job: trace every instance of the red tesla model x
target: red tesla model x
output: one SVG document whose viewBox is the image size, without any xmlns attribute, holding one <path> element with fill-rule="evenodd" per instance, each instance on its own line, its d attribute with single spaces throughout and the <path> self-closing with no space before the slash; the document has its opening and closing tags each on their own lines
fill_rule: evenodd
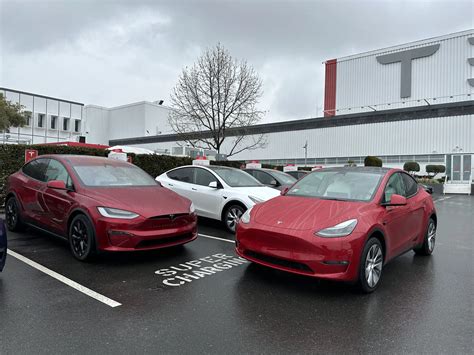
<svg viewBox="0 0 474 355">
<path fill-rule="evenodd" d="M 435 244 L 437 220 L 433 199 L 409 174 L 397 169 L 356 167 L 352 168 L 332 168 L 315 171 L 297 182 L 281 196 L 255 206 L 242 216 L 236 232 L 236 250 L 239 255 L 253 262 L 286 271 L 321 278 L 353 282 L 357 282 L 364 292 L 373 292 L 380 283 L 383 266 L 393 258 L 409 250 L 422 255 L 431 255 Z"/>
<path fill-rule="evenodd" d="M 12 231 L 17 231 L 25 224 L 38 228 L 67 239 L 73 254 L 78 260 L 86 260 L 98 251 L 129 251 L 155 249 L 187 243 L 197 238 L 197 218 L 191 201 L 161 186 L 145 172 L 132 164 L 101 157 L 62 155 L 43 155 L 25 164 L 22 169 L 9 177 L 7 185 L 6 216 L 7 228 Z"/>
</svg>

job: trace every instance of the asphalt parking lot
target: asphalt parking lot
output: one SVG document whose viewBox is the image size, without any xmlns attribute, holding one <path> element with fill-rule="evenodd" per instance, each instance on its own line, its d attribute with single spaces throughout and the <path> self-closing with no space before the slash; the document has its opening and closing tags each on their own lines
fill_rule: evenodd
<svg viewBox="0 0 474 355">
<path fill-rule="evenodd" d="M 437 247 L 432 257 L 419 257 L 410 252 L 398 258 L 385 267 L 382 283 L 375 293 L 367 295 L 360 294 L 349 285 L 314 280 L 250 264 L 238 258 L 234 252 L 233 237 L 211 221 L 200 221 L 200 238 L 184 246 L 155 252 L 104 255 L 93 263 L 81 263 L 73 259 L 65 242 L 32 230 L 19 234 L 9 233 L 10 254 L 4 272 L 0 274 L 0 353 L 135 353 L 139 352 L 168 353 L 371 353 L 473 353 L 473 267 L 474 197 L 460 196 L 437 196 L 438 222 Z"/>
</svg>

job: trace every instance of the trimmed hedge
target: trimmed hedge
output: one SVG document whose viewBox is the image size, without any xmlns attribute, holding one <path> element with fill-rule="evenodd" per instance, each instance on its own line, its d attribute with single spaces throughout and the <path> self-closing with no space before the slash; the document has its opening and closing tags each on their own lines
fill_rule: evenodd
<svg viewBox="0 0 474 355">
<path fill-rule="evenodd" d="M 437 174 L 446 172 L 446 167 L 443 165 L 426 165 L 426 172 L 431 176 L 436 176 Z"/>
<path fill-rule="evenodd" d="M 3 207 L 5 202 L 5 186 L 8 176 L 17 171 L 24 165 L 24 155 L 25 149 L 37 149 L 39 155 L 52 154 L 69 154 L 80 155 L 107 156 L 108 151 L 100 149 L 51 145 L 14 145 L 6 144 L 0 146 L 0 207 Z M 185 157 L 177 157 L 162 155 L 141 155 L 129 154 L 132 158 L 133 163 L 148 173 L 154 178 L 166 171 L 178 166 L 187 165 L 192 164 L 192 159 Z"/>
<path fill-rule="evenodd" d="M 374 156 L 367 156 L 364 160 L 364 166 L 371 166 L 378 167 L 382 167 L 383 164 L 382 159 L 379 158 Z"/>
<path fill-rule="evenodd" d="M 404 170 L 410 173 L 417 172 L 421 171 L 420 170 L 420 166 L 419 163 L 413 161 L 409 161 L 404 163 L 403 170 Z"/>
</svg>

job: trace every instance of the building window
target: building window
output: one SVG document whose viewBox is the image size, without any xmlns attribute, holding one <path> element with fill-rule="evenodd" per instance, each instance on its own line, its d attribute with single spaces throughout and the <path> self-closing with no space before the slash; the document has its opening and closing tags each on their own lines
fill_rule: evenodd
<svg viewBox="0 0 474 355">
<path fill-rule="evenodd" d="M 56 129 L 57 127 L 57 121 L 58 117 L 56 116 L 51 116 L 50 128 L 52 129 Z"/>
<path fill-rule="evenodd" d="M 64 131 L 68 131 L 69 129 L 69 118 L 64 118 L 63 121 L 63 129 Z"/>
<path fill-rule="evenodd" d="M 38 114 L 38 120 L 37 125 L 39 128 L 43 128 L 44 127 L 45 115 L 43 114 Z"/>
<path fill-rule="evenodd" d="M 31 114 L 27 114 L 25 117 L 26 121 L 25 125 L 28 127 L 32 126 L 31 125 Z"/>
<path fill-rule="evenodd" d="M 74 132 L 75 132 L 79 133 L 81 129 L 81 121 L 79 120 L 75 120 L 74 125 Z"/>
</svg>

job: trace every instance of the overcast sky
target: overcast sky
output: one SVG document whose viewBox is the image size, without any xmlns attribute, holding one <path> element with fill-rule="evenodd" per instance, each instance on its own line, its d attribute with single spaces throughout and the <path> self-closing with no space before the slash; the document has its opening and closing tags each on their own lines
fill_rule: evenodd
<svg viewBox="0 0 474 355">
<path fill-rule="evenodd" d="M 169 103 L 169 95 L 183 67 L 191 65 L 205 48 L 220 42 L 237 58 L 248 59 L 263 79 L 264 96 L 261 101 L 261 108 L 269 110 L 265 122 L 319 116 L 323 112 L 324 60 L 468 29 L 474 27 L 474 2 L 459 0 L 433 1 L 339 1 L 335 0 L 321 1 L 219 0 L 171 1 L 93 1 L 79 0 L 57 1 L 18 1 L 0 0 L 0 86 L 78 101 L 87 104 L 114 106 L 138 101 L 163 99 Z"/>
</svg>

